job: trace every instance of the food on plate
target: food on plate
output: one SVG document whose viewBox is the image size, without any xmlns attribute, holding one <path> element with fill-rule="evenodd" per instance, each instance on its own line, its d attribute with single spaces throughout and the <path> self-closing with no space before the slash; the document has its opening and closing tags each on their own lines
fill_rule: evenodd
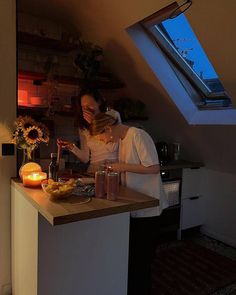
<svg viewBox="0 0 236 295">
<path fill-rule="evenodd" d="M 65 182 L 58 182 L 51 180 L 53 179 L 48 179 L 46 183 L 43 182 L 42 185 L 43 190 L 52 197 L 59 198 L 67 196 L 71 194 L 76 186 L 76 180 L 72 178 Z"/>
</svg>

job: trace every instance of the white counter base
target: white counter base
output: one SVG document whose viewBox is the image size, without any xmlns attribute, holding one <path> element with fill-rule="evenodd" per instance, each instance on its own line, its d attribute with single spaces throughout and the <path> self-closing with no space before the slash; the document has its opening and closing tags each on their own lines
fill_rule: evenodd
<svg viewBox="0 0 236 295">
<path fill-rule="evenodd" d="M 129 212 L 91 219 L 67 224 L 63 225 L 53 226 L 43 217 L 37 211 L 25 198 L 19 191 L 12 187 L 12 275 L 13 295 L 96 295 L 100 294 L 107 295 L 127 295 L 128 255 L 129 221 Z"/>
</svg>

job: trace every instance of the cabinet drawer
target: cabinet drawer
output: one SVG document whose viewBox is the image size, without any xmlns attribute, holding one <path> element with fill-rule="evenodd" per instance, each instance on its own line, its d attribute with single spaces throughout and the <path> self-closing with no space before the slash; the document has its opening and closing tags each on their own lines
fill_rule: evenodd
<svg viewBox="0 0 236 295">
<path fill-rule="evenodd" d="M 185 168 L 184 170 L 183 168 L 183 176 L 182 181 L 181 198 L 183 199 L 188 198 L 192 196 L 199 195 L 201 195 L 202 179 L 203 174 L 203 170 L 202 168 L 196 169 Z"/>
<path fill-rule="evenodd" d="M 205 209 L 204 202 L 204 197 L 195 196 L 190 198 L 182 200 L 181 213 L 181 229 L 187 229 L 193 227 L 198 226 L 203 224 L 205 219 L 205 212 L 204 214 Z"/>
</svg>

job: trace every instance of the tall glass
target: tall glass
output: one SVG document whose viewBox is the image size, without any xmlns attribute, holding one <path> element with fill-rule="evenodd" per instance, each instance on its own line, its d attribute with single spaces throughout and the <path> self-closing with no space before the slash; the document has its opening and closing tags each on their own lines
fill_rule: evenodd
<svg viewBox="0 0 236 295">
<path fill-rule="evenodd" d="M 176 160 L 176 161 L 180 159 L 180 145 L 181 147 L 180 143 L 174 143 L 174 160 Z"/>
<path fill-rule="evenodd" d="M 106 182 L 106 172 L 104 171 L 97 171 L 95 174 L 95 197 L 100 198 L 104 198 L 106 193 L 105 180 Z"/>
<path fill-rule="evenodd" d="M 112 200 L 116 200 L 118 196 L 119 192 L 119 173 L 117 172 L 109 172 L 108 171 L 106 180 L 107 184 L 107 199 Z"/>
</svg>

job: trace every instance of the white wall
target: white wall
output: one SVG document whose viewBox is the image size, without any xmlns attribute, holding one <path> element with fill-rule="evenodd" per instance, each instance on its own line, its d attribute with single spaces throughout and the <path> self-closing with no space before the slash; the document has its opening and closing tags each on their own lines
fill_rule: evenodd
<svg viewBox="0 0 236 295">
<path fill-rule="evenodd" d="M 206 169 L 205 174 L 206 172 L 203 189 L 203 193 L 206 198 L 206 223 L 202 229 L 204 233 L 235 247 L 236 247 L 236 216 L 235 211 L 236 189 L 236 179 L 235 174 L 223 173 L 214 171 L 210 171 Z"/>
<path fill-rule="evenodd" d="M 15 41 L 16 37 L 15 27 L 15 21 L 16 17 L 15 10 L 15 0 L 1 0 L 0 3 L 0 79 L 0 121 L 8 124 L 12 124 L 15 118 L 16 106 L 16 45 Z M 10 274 L 10 177 L 15 176 L 15 157 L 10 156 L 0 157 L 0 237 L 0 295 L 10 295 L 10 283 L 11 279 Z"/>
</svg>

